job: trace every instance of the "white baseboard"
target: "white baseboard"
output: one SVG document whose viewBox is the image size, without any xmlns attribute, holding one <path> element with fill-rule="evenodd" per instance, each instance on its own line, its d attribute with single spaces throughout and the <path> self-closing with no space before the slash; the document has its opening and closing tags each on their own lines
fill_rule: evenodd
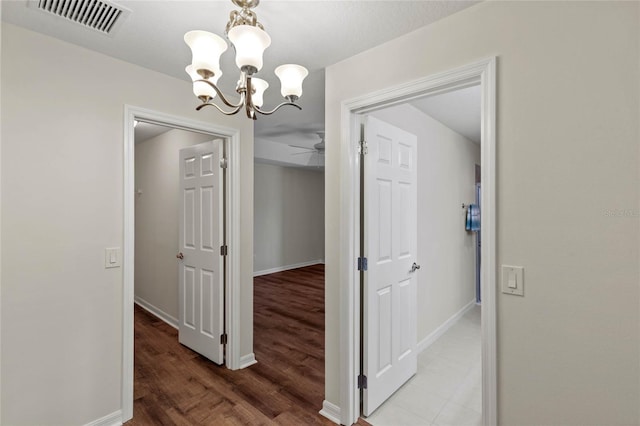
<svg viewBox="0 0 640 426">
<path fill-rule="evenodd" d="M 119 411 L 114 412 L 103 417 L 86 424 L 85 426 L 122 426 L 122 410 L 117 410 Z"/>
<path fill-rule="evenodd" d="M 334 404 L 324 400 L 322 410 L 318 413 L 331 421 L 339 425 L 340 423 L 340 407 Z"/>
<path fill-rule="evenodd" d="M 476 305 L 475 299 L 466 305 L 459 311 L 453 315 L 426 337 L 418 343 L 417 348 L 417 352 L 419 353 L 423 352 L 459 320 L 462 316 Z"/>
<path fill-rule="evenodd" d="M 179 321 L 175 318 L 143 299 L 137 296 L 134 297 L 134 302 L 142 308 L 163 321 L 174 328 L 178 329 Z"/>
<path fill-rule="evenodd" d="M 254 353 L 250 353 L 250 354 L 242 356 L 240 359 L 240 367 L 238 368 L 242 369 L 248 367 L 257 363 L 257 360 L 255 359 L 255 355 Z"/>
<path fill-rule="evenodd" d="M 259 271 L 255 271 L 253 275 L 254 277 L 259 276 L 275 273 L 298 268 L 310 266 L 318 264 L 324 264 L 324 259 L 317 259 L 305 262 L 289 265 L 277 267 Z"/>
</svg>

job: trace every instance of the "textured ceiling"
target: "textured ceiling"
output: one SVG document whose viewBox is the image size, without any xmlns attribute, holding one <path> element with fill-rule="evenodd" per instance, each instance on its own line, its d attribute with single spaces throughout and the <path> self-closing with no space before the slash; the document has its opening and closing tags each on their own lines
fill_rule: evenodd
<svg viewBox="0 0 640 426">
<path fill-rule="evenodd" d="M 324 68 L 337 62 L 466 8 L 477 2 L 470 1 L 349 1 L 263 0 L 256 10 L 259 19 L 272 39 L 272 45 L 265 51 L 264 66 L 258 76 L 268 81 L 270 86 L 265 95 L 265 109 L 281 102 L 279 82 L 272 71 L 281 63 L 298 63 L 308 68 L 310 73 L 304 85 L 304 93 L 300 101 L 303 112 L 294 109 L 282 110 L 270 117 L 259 117 L 256 126 L 256 141 L 269 140 L 282 143 L 312 146 L 317 140 L 315 132 L 324 128 Z M 82 26 L 49 16 L 27 6 L 27 0 L 2 0 L 2 20 L 39 32 L 172 76 L 190 81 L 183 68 L 190 62 L 190 51 L 183 41 L 184 32 L 195 29 L 207 30 L 222 35 L 230 12 L 236 7 L 229 0 L 199 1 L 141 1 L 122 0 L 115 3 L 130 9 L 131 13 L 112 37 L 88 30 Z M 233 93 L 238 77 L 231 48 L 222 56 L 221 65 L 224 73 L 219 82 L 225 93 Z M 218 114 L 213 109 L 202 114 Z"/>
</svg>

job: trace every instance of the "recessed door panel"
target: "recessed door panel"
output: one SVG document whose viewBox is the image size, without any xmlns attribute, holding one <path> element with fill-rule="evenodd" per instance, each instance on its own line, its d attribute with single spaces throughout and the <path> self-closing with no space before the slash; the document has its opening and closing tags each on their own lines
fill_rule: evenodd
<svg viewBox="0 0 640 426">
<path fill-rule="evenodd" d="M 213 186 L 204 186 L 200 188 L 200 201 L 201 211 L 200 216 L 201 228 L 201 250 L 210 252 L 214 251 L 215 239 L 215 225 L 214 220 L 216 216 L 213 211 L 216 207 L 215 202 L 215 191 Z"/>
<path fill-rule="evenodd" d="M 184 241 L 183 243 L 185 248 L 195 249 L 196 231 L 195 227 L 196 211 L 196 201 L 195 188 L 185 188 L 183 191 L 183 203 L 184 215 L 182 223 L 184 230 L 183 235 Z"/>
<path fill-rule="evenodd" d="M 409 355 L 415 344 L 415 335 L 416 329 L 413 320 L 414 313 L 412 308 L 414 304 L 413 300 L 415 296 L 414 287 L 415 280 L 411 279 L 407 279 L 398 283 L 397 302 L 399 312 L 398 319 L 399 323 L 398 344 L 398 361 Z"/>
<path fill-rule="evenodd" d="M 410 183 L 406 182 L 398 182 L 397 186 L 399 203 L 398 216 L 398 223 L 396 227 L 398 231 L 398 254 L 401 259 L 410 256 L 415 233 L 416 229 L 412 229 L 411 214 L 411 207 L 412 188 Z"/>
<path fill-rule="evenodd" d="M 378 134 L 374 136 L 377 138 L 378 148 L 378 157 L 377 162 L 381 165 L 391 165 L 392 161 L 392 153 L 393 141 L 389 139 L 383 135 Z"/>
<path fill-rule="evenodd" d="M 195 269 L 191 267 L 185 267 L 183 270 L 184 292 L 184 297 L 182 302 L 184 315 L 182 323 L 191 329 L 195 330 L 196 318 L 196 296 Z"/>
<path fill-rule="evenodd" d="M 414 150 L 412 146 L 408 144 L 404 143 L 398 143 L 398 164 L 399 168 L 408 171 L 412 171 L 413 167 L 413 154 L 412 156 Z"/>
<path fill-rule="evenodd" d="M 203 269 L 201 272 L 201 293 L 200 303 L 201 319 L 201 332 L 207 336 L 213 338 L 215 331 L 215 320 L 216 318 L 214 310 L 215 302 L 215 272 Z"/>
<path fill-rule="evenodd" d="M 378 326 L 379 330 L 378 339 L 378 368 L 376 374 L 378 376 L 384 373 L 392 365 L 392 347 L 391 343 L 392 331 L 392 287 L 388 286 L 378 291 L 378 297 L 377 304 L 379 314 L 378 319 Z"/>
<path fill-rule="evenodd" d="M 392 182 L 388 180 L 378 179 L 377 182 L 378 189 L 377 195 L 378 201 L 378 210 L 377 219 L 380 226 L 375 230 L 379 233 L 378 238 L 378 262 L 387 261 L 391 259 L 392 240 L 391 230 L 392 210 Z"/>
<path fill-rule="evenodd" d="M 209 152 L 204 154 L 200 157 L 201 159 L 201 176 L 210 176 L 214 174 L 215 170 L 214 153 Z"/>
<path fill-rule="evenodd" d="M 193 178 L 196 176 L 196 160 L 194 156 L 186 158 L 183 161 L 184 165 L 184 169 L 183 174 L 184 179 L 188 179 Z"/>
</svg>

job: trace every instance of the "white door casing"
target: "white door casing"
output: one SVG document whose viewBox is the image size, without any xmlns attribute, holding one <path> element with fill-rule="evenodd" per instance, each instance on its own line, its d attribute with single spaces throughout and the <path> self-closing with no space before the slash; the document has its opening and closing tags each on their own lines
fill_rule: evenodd
<svg viewBox="0 0 640 426">
<path fill-rule="evenodd" d="M 130 105 L 124 105 L 123 114 L 123 153 L 124 161 L 123 198 L 124 210 L 123 219 L 124 233 L 123 249 L 122 336 L 122 363 L 121 390 L 122 424 L 133 417 L 134 335 L 134 259 L 135 233 L 134 229 L 135 215 L 135 149 L 134 124 L 136 120 L 210 135 L 214 138 L 223 138 L 226 162 L 225 176 L 225 230 L 228 253 L 225 257 L 226 266 L 225 271 L 226 288 L 225 297 L 225 317 L 227 340 L 225 347 L 225 365 L 232 370 L 243 368 L 240 351 L 240 279 L 241 275 L 240 240 L 241 233 L 240 224 L 240 153 L 241 137 L 239 129 L 231 128 L 208 122 L 199 121 Z"/>
<path fill-rule="evenodd" d="M 481 137 L 482 194 L 483 212 L 480 225 L 483 230 L 481 267 L 483 303 L 481 308 L 482 350 L 482 407 L 483 425 L 497 425 L 497 361 L 496 294 L 497 270 L 496 251 L 496 119 L 497 57 L 489 57 L 473 63 L 361 95 L 341 102 L 340 139 L 338 148 L 340 152 L 340 233 L 343 237 L 340 243 L 339 281 L 340 285 L 340 325 L 339 330 L 340 352 L 339 358 L 340 382 L 340 404 L 336 407 L 342 424 L 349 425 L 357 422 L 360 412 L 360 391 L 357 386 L 357 376 L 360 369 L 360 339 L 359 320 L 361 311 L 359 282 L 360 274 L 354 261 L 361 253 L 359 249 L 360 233 L 360 160 L 358 154 L 359 117 L 369 112 L 419 97 L 468 87 L 479 83 L 482 91 Z"/>
<path fill-rule="evenodd" d="M 367 143 L 367 152 L 364 158 L 364 226 L 365 256 L 368 260 L 368 269 L 364 276 L 364 342 L 363 371 L 368 381 L 363 393 L 363 414 L 368 416 L 417 372 L 417 315 L 416 311 L 417 283 L 417 270 L 411 266 L 416 262 L 417 232 L 417 136 L 370 116 L 365 123 L 365 139 Z"/>
<path fill-rule="evenodd" d="M 220 162 L 222 155 L 222 141 L 212 141 L 179 150 L 180 190 L 179 233 L 179 285 L 179 342 L 218 364 L 224 364 L 224 347 L 221 341 L 221 336 L 224 332 L 224 284 L 223 257 L 220 251 L 223 244 L 223 203 L 222 176 Z"/>
</svg>

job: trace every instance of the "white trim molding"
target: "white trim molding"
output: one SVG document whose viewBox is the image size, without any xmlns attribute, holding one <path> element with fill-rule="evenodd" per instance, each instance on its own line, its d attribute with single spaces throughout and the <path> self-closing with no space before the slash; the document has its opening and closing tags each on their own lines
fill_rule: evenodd
<svg viewBox="0 0 640 426">
<path fill-rule="evenodd" d="M 360 163 L 357 148 L 359 137 L 359 125 L 363 114 L 425 96 L 480 85 L 482 94 L 481 123 L 481 168 L 483 213 L 481 219 L 483 234 L 481 253 L 481 289 L 483 300 L 481 307 L 483 424 L 489 426 L 497 423 L 496 298 L 496 89 L 496 57 L 491 57 L 462 67 L 347 100 L 341 103 L 340 156 L 340 233 L 341 237 L 339 270 L 340 284 L 340 353 L 339 357 L 341 424 L 350 425 L 356 422 L 359 416 L 360 395 L 355 382 L 360 368 L 359 350 L 360 330 L 359 272 L 355 269 L 360 237 L 359 221 Z"/>
<path fill-rule="evenodd" d="M 122 419 L 122 410 L 117 410 L 119 411 L 114 412 L 103 417 L 86 424 L 85 426 L 119 426 L 123 424 Z"/>
<path fill-rule="evenodd" d="M 134 106 L 124 105 L 124 183 L 123 192 L 124 196 L 123 279 L 123 299 L 122 386 L 122 421 L 126 422 L 133 417 L 133 362 L 134 333 L 133 324 L 134 290 L 135 190 L 134 186 L 135 170 L 134 120 L 185 130 L 208 134 L 224 140 L 227 158 L 228 170 L 226 185 L 227 200 L 226 207 L 226 230 L 228 251 L 226 271 L 226 324 L 228 339 L 226 350 L 226 366 L 230 369 L 237 369 L 241 367 L 240 352 L 240 263 L 239 255 L 240 249 L 240 130 L 167 114 Z"/>
<path fill-rule="evenodd" d="M 497 307 L 496 297 L 497 279 L 496 176 L 497 165 L 496 148 L 496 100 L 497 80 L 496 57 L 486 61 L 484 71 L 480 74 L 482 95 L 481 136 L 481 179 L 482 183 L 481 196 L 484 212 L 481 218 L 481 228 L 489 232 L 483 232 L 481 244 L 481 292 L 482 296 L 481 313 L 482 353 L 482 405 L 483 425 L 488 426 L 497 425 L 497 333 L 496 329 Z"/>
<path fill-rule="evenodd" d="M 440 337 L 445 333 L 463 317 L 464 315 L 476 305 L 475 299 L 474 299 L 453 315 L 444 322 L 417 344 L 417 352 L 420 353 L 427 349 L 430 346 Z"/>
<path fill-rule="evenodd" d="M 255 353 L 252 353 L 245 355 L 240 358 L 239 368 L 242 369 L 246 368 L 257 363 L 258 362 L 255 357 Z"/>
<path fill-rule="evenodd" d="M 179 324 L 178 319 L 168 314 L 159 308 L 139 297 L 135 295 L 134 299 L 134 303 L 159 319 L 163 321 L 177 330 Z"/>
<path fill-rule="evenodd" d="M 319 264 L 323 264 L 325 260 L 319 259 L 313 260 L 305 262 L 289 265 L 282 266 L 268 269 L 254 272 L 253 276 L 255 277 L 285 271 Z"/>
<path fill-rule="evenodd" d="M 336 424 L 340 424 L 340 420 L 341 416 L 340 411 L 340 407 L 324 399 L 322 408 L 318 413 Z"/>
</svg>

